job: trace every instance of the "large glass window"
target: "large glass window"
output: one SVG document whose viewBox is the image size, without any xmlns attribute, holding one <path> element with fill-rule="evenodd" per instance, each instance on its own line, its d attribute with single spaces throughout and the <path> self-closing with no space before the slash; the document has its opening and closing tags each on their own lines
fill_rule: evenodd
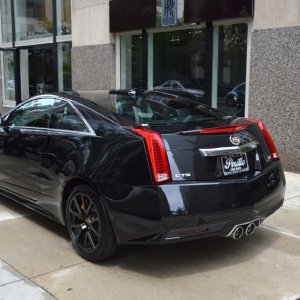
<svg viewBox="0 0 300 300">
<path fill-rule="evenodd" d="M 143 87 L 142 72 L 142 35 L 127 35 L 125 36 L 121 36 L 121 89 L 141 88 Z"/>
<path fill-rule="evenodd" d="M 218 108 L 232 114 L 244 115 L 246 78 L 247 50 L 247 24 L 235 24 L 231 25 L 219 26 L 219 46 L 218 69 Z"/>
<path fill-rule="evenodd" d="M 154 90 L 164 91 L 170 93 L 194 99 L 200 102 L 204 101 L 205 62 L 205 47 L 206 41 L 204 28 L 168 32 L 156 33 L 153 38 L 153 78 Z"/>
<path fill-rule="evenodd" d="M 16 36 L 16 41 L 25 40 L 39 38 L 47 37 L 53 35 L 53 15 L 52 0 L 14 0 L 15 10 Z"/>
<path fill-rule="evenodd" d="M 71 0 L 58 0 L 57 3 L 57 35 L 64 35 L 71 34 Z"/>
<path fill-rule="evenodd" d="M 170 32 L 148 33 L 148 88 L 170 93 L 191 98 L 199 102 L 204 102 L 205 90 L 204 92 L 205 74 L 205 57 L 206 37 L 205 28 L 193 28 L 186 30 L 179 30 Z M 125 35 L 121 37 L 121 89 L 143 88 L 143 41 L 141 35 Z"/>
<path fill-rule="evenodd" d="M 3 43 L 7 43 L 12 42 L 12 30 L 11 11 L 11 1 L 9 0 L 1 0 L 0 3 L 1 20 L 2 36 L 2 41 Z"/>
<path fill-rule="evenodd" d="M 15 89 L 14 70 L 14 58 L 13 51 L 4 51 L 3 54 L 3 69 L 4 75 L 3 73 L 4 79 L 4 99 L 7 100 L 15 100 Z"/>
<path fill-rule="evenodd" d="M 86 126 L 85 124 L 70 105 L 65 101 L 61 100 L 56 100 L 55 103 L 52 114 L 50 122 L 50 128 L 57 129 L 75 131 L 82 131 L 87 132 L 89 131 Z"/>
<path fill-rule="evenodd" d="M 28 102 L 17 108 L 10 114 L 5 122 L 6 126 L 16 126 L 33 127 L 48 128 L 50 115 L 54 101 L 53 99 L 38 99 L 40 100 L 35 100 Z"/>
<path fill-rule="evenodd" d="M 71 52 L 72 44 L 70 43 L 62 43 L 58 44 L 58 72 L 59 90 L 62 91 L 67 91 L 72 90 L 72 80 L 71 59 Z"/>
</svg>

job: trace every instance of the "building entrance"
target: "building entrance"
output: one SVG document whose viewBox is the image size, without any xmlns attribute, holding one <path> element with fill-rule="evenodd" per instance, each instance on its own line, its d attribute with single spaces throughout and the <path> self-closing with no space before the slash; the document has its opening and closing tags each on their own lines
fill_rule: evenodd
<svg viewBox="0 0 300 300">
<path fill-rule="evenodd" d="M 20 52 L 20 58 L 21 80 L 21 89 L 22 101 L 29 97 L 41 94 L 52 92 L 55 90 L 54 85 L 54 67 L 53 48 L 50 46 L 41 46 L 37 47 L 32 47 L 28 49 L 22 49 Z"/>
<path fill-rule="evenodd" d="M 52 48 L 44 49 L 35 49 L 29 50 L 28 56 L 29 64 L 29 92 L 30 96 L 32 96 L 54 91 L 54 82 L 53 73 L 54 75 L 53 68 L 54 64 L 53 59 Z"/>
</svg>

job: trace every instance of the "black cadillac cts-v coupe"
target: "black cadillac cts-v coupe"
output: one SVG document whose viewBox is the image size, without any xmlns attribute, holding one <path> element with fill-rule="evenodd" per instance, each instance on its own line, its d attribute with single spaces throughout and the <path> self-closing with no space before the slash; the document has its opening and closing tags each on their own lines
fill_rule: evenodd
<svg viewBox="0 0 300 300">
<path fill-rule="evenodd" d="M 112 95 L 100 105 L 85 99 L 65 93 L 37 96 L 21 104 L 1 118 L 0 135 L 0 194 L 19 202 L 67 226 L 69 234 L 75 249 L 84 258 L 91 261 L 105 260 L 115 255 L 120 244 L 141 243 L 168 243 L 213 236 L 225 236 L 237 239 L 251 235 L 260 224 L 283 204 L 285 189 L 285 178 L 276 148 L 264 124 L 259 121 L 233 117 L 199 103 L 186 99 L 161 93 L 145 91 L 137 95 L 121 94 Z"/>
</svg>

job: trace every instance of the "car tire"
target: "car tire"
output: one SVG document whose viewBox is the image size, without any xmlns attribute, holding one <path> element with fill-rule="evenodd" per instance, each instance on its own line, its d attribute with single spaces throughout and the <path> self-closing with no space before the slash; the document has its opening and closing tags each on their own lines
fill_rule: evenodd
<svg viewBox="0 0 300 300">
<path fill-rule="evenodd" d="M 236 102 L 233 95 L 230 96 L 226 98 L 226 103 L 228 107 L 234 107 L 236 104 Z"/>
<path fill-rule="evenodd" d="M 75 251 L 83 258 L 92 262 L 103 261 L 113 257 L 118 253 L 118 246 L 112 226 L 107 212 L 101 199 L 92 188 L 86 185 L 79 185 L 73 189 L 68 198 L 66 209 L 66 221 L 69 234 Z"/>
</svg>

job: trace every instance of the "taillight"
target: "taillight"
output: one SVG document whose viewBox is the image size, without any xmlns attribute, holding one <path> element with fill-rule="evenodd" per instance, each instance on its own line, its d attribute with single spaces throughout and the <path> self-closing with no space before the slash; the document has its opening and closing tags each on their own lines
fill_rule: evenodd
<svg viewBox="0 0 300 300">
<path fill-rule="evenodd" d="M 261 120 L 246 119 L 256 124 L 260 129 L 263 135 L 267 145 L 270 153 L 271 153 L 272 159 L 275 160 L 275 161 L 280 159 L 278 154 L 277 149 L 272 138 L 265 125 Z"/>
<path fill-rule="evenodd" d="M 200 132 L 200 134 L 206 135 L 213 134 L 223 134 L 234 133 L 246 130 L 249 126 L 247 125 L 238 125 L 236 126 L 216 127 L 216 128 L 201 129 Z"/>
<path fill-rule="evenodd" d="M 131 128 L 132 131 L 145 139 L 145 141 L 150 161 L 153 174 L 154 180 L 156 184 L 168 183 L 171 179 L 171 174 L 167 156 L 165 148 L 160 134 L 146 129 Z"/>
</svg>

